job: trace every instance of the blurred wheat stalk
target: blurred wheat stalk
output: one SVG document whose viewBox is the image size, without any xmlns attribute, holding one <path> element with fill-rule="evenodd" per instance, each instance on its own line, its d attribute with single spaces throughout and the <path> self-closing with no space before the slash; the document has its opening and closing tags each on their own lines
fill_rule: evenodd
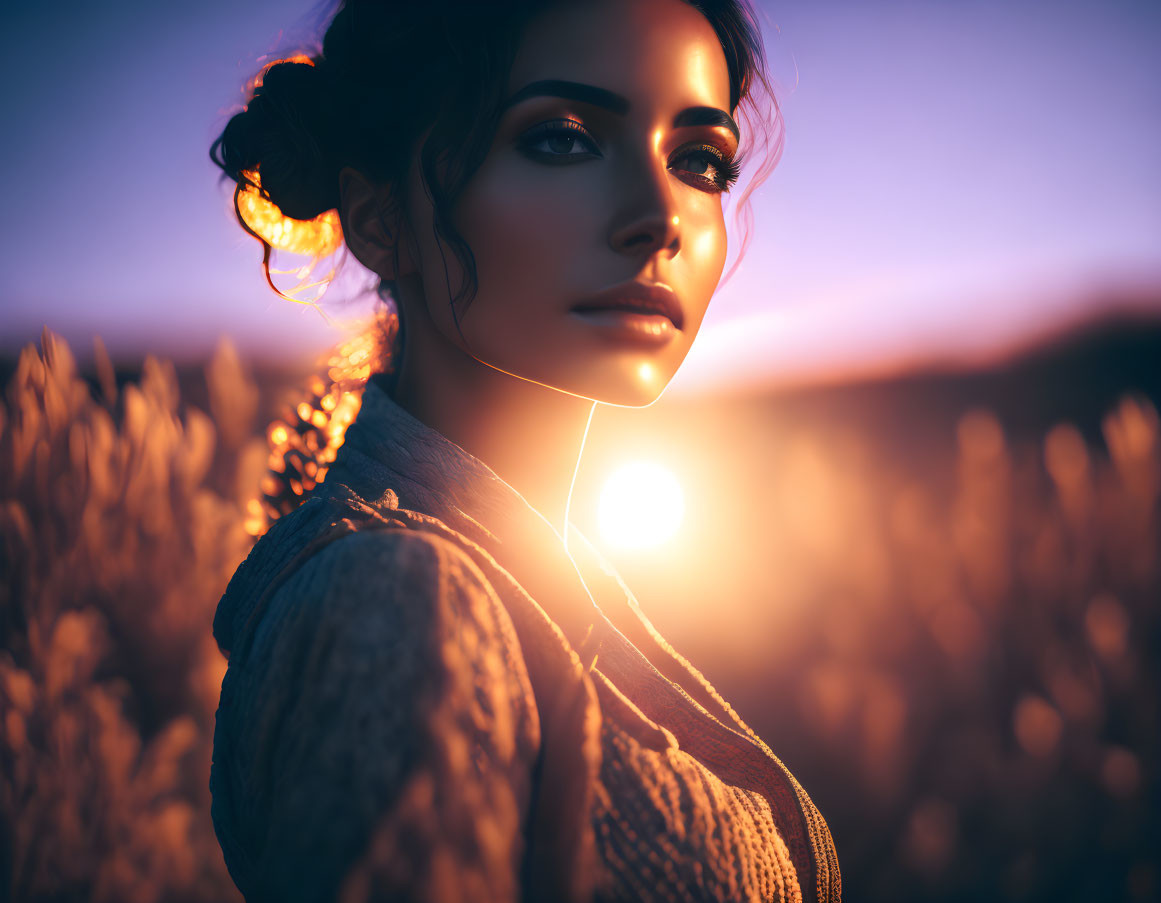
<svg viewBox="0 0 1161 903">
<path fill-rule="evenodd" d="M 796 686 L 800 706 L 793 720 L 814 734 L 805 746 L 843 805 L 832 808 L 832 827 L 846 828 L 846 860 L 882 879 L 864 899 L 1155 900 L 1161 889 L 1161 772 L 1161 645 L 1161 419 L 1149 398 L 1130 392 L 1102 418 L 1103 448 L 1089 443 L 1073 424 L 1059 423 L 1036 441 L 1012 441 L 993 412 L 975 408 L 959 417 L 950 487 L 916 476 L 888 483 L 856 435 L 830 445 L 805 433 L 779 467 L 779 483 L 787 488 L 770 506 L 777 512 L 768 542 L 782 556 L 769 565 L 800 616 L 770 684 Z"/>
<path fill-rule="evenodd" d="M 243 524 L 266 464 L 266 442 L 254 433 L 257 394 L 230 345 L 222 345 L 206 369 L 213 417 L 181 402 L 173 365 L 148 357 L 139 383 L 118 391 L 109 359 L 98 341 L 99 398 L 81 378 L 66 343 L 45 329 L 41 351 L 25 347 L 0 412 L 0 719 L 0 814 L 3 833 L 2 891 L 11 900 L 78 899 L 116 903 L 239 899 L 227 874 L 208 816 L 208 779 L 213 721 L 225 663 L 209 633 L 214 609 L 229 577 L 253 541 Z"/>
</svg>

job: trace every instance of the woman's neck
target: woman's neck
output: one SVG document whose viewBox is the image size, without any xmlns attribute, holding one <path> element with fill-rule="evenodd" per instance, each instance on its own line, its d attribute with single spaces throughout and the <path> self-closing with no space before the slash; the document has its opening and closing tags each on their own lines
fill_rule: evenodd
<svg viewBox="0 0 1161 903">
<path fill-rule="evenodd" d="M 393 395 L 395 401 L 409 413 L 483 462 L 522 496 L 563 535 L 569 494 L 594 402 L 512 376 L 480 362 L 439 334 L 429 320 L 411 304 L 406 316 L 405 347 Z"/>
</svg>

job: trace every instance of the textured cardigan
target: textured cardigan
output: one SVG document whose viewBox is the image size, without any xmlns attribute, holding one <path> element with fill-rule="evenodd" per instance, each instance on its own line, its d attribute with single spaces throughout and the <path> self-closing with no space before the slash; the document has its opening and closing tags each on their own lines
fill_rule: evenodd
<svg viewBox="0 0 1161 903">
<path fill-rule="evenodd" d="M 373 379 L 334 466 L 314 495 L 265 534 L 232 579 L 214 618 L 214 635 L 228 662 L 217 715 L 210 783 L 213 821 L 230 873 L 248 901 L 394 900 L 477 903 L 525 900 L 840 901 L 840 874 L 828 827 L 799 783 L 694 668 L 662 639 L 609 566 L 573 527 L 567 548 L 556 530 L 483 463 L 402 410 Z"/>
</svg>

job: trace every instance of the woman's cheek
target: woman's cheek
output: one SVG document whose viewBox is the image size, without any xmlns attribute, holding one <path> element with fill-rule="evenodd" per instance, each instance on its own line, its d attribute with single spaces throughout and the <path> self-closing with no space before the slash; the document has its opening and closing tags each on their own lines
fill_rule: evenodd
<svg viewBox="0 0 1161 903">
<path fill-rule="evenodd" d="M 481 301 L 498 301 L 508 310 L 522 310 L 527 324 L 564 326 L 567 309 L 579 296 L 604 288 L 601 273 L 609 268 L 600 212 L 600 186 L 590 184 L 583 167 L 539 167 L 526 163 L 519 172 L 501 172 L 475 186 L 462 210 L 461 231 L 475 254 Z"/>
<path fill-rule="evenodd" d="M 685 260 L 676 275 L 682 284 L 680 291 L 689 306 L 687 313 L 693 316 L 686 322 L 695 329 L 700 323 L 723 272 L 727 254 L 727 239 L 724 218 L 719 199 L 712 198 L 712 207 L 700 204 L 688 211 L 681 256 Z"/>
<path fill-rule="evenodd" d="M 516 253 L 522 248 L 542 251 L 552 248 L 557 237 L 584 213 L 585 198 L 590 194 L 582 167 L 544 165 L 514 157 L 478 173 L 461 201 L 462 235 L 470 231 L 484 241 L 494 238 L 496 231 L 513 239 L 508 243 Z"/>
<path fill-rule="evenodd" d="M 480 216 L 464 235 L 475 257 L 481 299 L 503 299 L 503 304 L 519 307 L 532 303 L 533 296 L 540 295 L 541 304 L 560 276 L 563 260 L 562 256 L 559 214 L 531 197 L 510 196 L 498 198 L 496 203 L 491 204 L 487 216 Z"/>
</svg>

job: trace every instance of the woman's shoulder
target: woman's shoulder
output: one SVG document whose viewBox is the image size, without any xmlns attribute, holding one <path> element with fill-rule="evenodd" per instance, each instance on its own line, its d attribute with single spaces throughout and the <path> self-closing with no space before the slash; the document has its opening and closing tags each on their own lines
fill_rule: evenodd
<svg viewBox="0 0 1161 903">
<path fill-rule="evenodd" d="M 501 650 L 512 668 L 520 665 L 515 659 L 515 633 L 493 587 L 473 560 L 452 541 L 438 534 L 396 526 L 374 526 L 339 532 L 305 548 L 299 561 L 289 563 L 294 571 L 273 587 L 268 612 L 258 614 L 254 640 L 260 644 L 267 632 L 293 630 L 307 637 L 332 636 L 350 652 L 388 645 L 432 663 L 445 659 L 434 646 L 471 635 L 471 647 Z M 472 656 L 464 656 L 455 664 L 472 669 L 485 663 Z"/>
<path fill-rule="evenodd" d="M 233 658 L 240 648 L 246 658 L 257 638 L 291 610 L 298 619 L 312 621 L 317 627 L 327 620 L 361 624 L 367 630 L 386 620 L 410 616 L 417 627 L 423 620 L 433 625 L 439 618 L 456 618 L 489 623 L 497 620 L 498 598 L 488 579 L 464 549 L 447 536 L 388 518 L 371 516 L 340 498 L 317 496 L 277 522 L 260 540 L 236 571 L 218 605 L 214 621 L 214 634 L 223 653 Z M 506 637 L 501 623 L 494 626 Z"/>
<path fill-rule="evenodd" d="M 502 605 L 477 566 L 453 540 L 433 533 L 382 523 L 352 525 L 324 510 L 306 514 L 319 519 L 309 528 L 295 523 L 258 556 L 233 589 L 249 605 L 234 614 L 249 621 L 236 635 L 218 710 L 212 779 L 215 825 L 238 886 L 272 892 L 272 898 L 294 899 L 304 886 L 332 887 L 364 851 L 374 831 L 425 840 L 420 847 L 456 855 L 475 870 L 503 877 L 511 872 L 519 814 L 528 803 L 532 768 L 539 741 L 539 723 L 524 663 Z M 481 825 L 512 842 L 480 863 L 469 855 Z M 390 877 L 421 866 L 391 860 L 399 844 L 387 844 L 374 870 Z"/>
<path fill-rule="evenodd" d="M 428 530 L 388 517 L 369 516 L 333 499 L 315 497 L 272 527 L 236 572 L 218 606 L 213 629 L 237 681 L 267 680 L 275 673 L 300 673 L 307 663 L 316 668 L 318 681 L 347 679 L 350 670 L 367 672 L 379 688 L 404 692 L 449 679 L 500 686 L 509 697 L 533 707 L 531 685 L 514 626 L 496 589 L 451 532 Z"/>
<path fill-rule="evenodd" d="M 294 673 L 310 663 L 319 682 L 348 680 L 350 672 L 361 673 L 383 693 L 426 693 L 433 686 L 448 690 L 448 681 L 468 688 L 478 684 L 503 688 L 508 699 L 531 701 L 531 688 L 515 631 L 497 594 L 475 562 L 450 539 L 428 532 L 394 526 L 372 526 L 322 535 L 306 545 L 269 586 L 250 613 L 245 662 L 230 662 L 252 671 Z"/>
</svg>

